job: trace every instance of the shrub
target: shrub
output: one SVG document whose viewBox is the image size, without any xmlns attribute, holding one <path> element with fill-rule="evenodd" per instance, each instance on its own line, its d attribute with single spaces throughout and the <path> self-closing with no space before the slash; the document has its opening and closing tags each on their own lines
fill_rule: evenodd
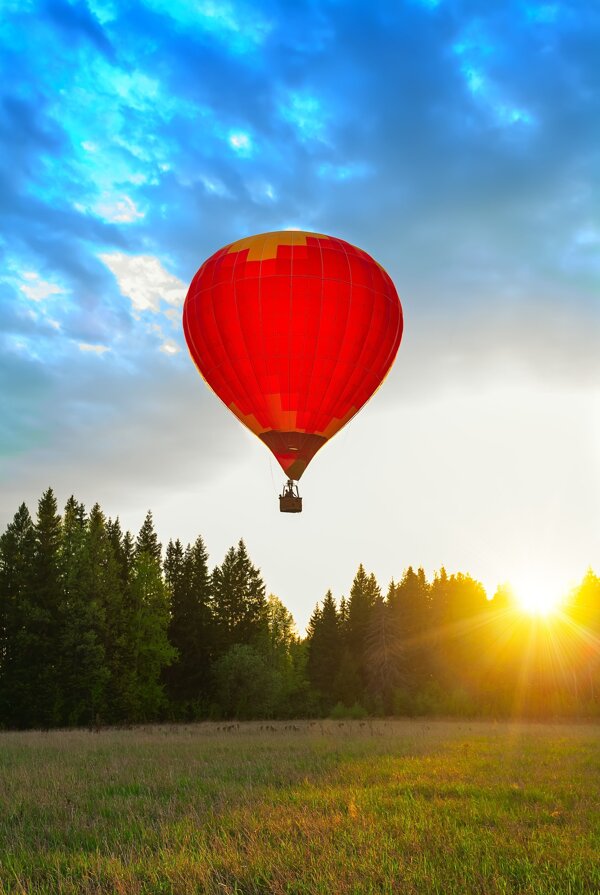
<svg viewBox="0 0 600 895">
<path fill-rule="evenodd" d="M 331 711 L 330 716 L 332 719 L 341 720 L 356 720 L 365 718 L 367 715 L 365 708 L 357 702 L 349 707 L 340 702 L 338 702 Z"/>
</svg>

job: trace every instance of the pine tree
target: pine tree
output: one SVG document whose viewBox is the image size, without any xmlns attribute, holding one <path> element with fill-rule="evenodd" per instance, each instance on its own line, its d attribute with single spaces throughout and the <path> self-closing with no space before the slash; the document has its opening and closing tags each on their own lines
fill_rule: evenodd
<svg viewBox="0 0 600 895">
<path fill-rule="evenodd" d="M 343 639 L 345 640 L 347 636 L 348 618 L 348 602 L 343 595 L 340 600 L 338 612 L 338 616 L 341 634 Z"/>
<path fill-rule="evenodd" d="M 126 639 L 126 672 L 129 672 L 127 686 L 124 694 L 127 700 L 127 715 L 130 720 L 142 721 L 157 718 L 165 703 L 162 675 L 163 668 L 171 663 L 176 657 L 176 651 L 168 642 L 169 608 L 169 597 L 168 588 L 163 579 L 160 560 L 161 548 L 153 526 L 152 516 L 149 511 L 138 536 L 129 583 L 125 595 L 125 614 L 127 622 Z"/>
<path fill-rule="evenodd" d="M 253 566 L 248 556 L 244 542 L 240 539 L 237 549 L 230 547 L 221 566 L 217 566 L 213 571 L 211 582 L 217 645 L 219 652 L 224 652 L 234 644 L 249 644 L 264 650 L 267 640 L 268 632 L 265 586 L 258 569 Z"/>
<path fill-rule="evenodd" d="M 135 551 L 136 556 L 143 554 L 160 564 L 161 560 L 162 548 L 154 527 L 152 512 L 149 510 L 145 518 L 136 540 Z"/>
<path fill-rule="evenodd" d="M 388 712 L 392 710 L 394 690 L 405 680 L 405 657 L 396 618 L 387 602 L 379 595 L 376 599 L 372 610 L 366 638 L 366 661 L 367 679 L 369 691 L 379 709 Z"/>
<path fill-rule="evenodd" d="M 71 497 L 66 505 L 63 520 L 61 548 L 61 574 L 63 585 L 63 601 L 61 615 L 61 686 L 63 706 L 63 722 L 70 724 L 90 723 L 99 719 L 104 711 L 105 689 L 110 673 L 106 661 L 106 615 L 115 591 L 119 586 L 118 569 L 112 545 L 107 534 L 105 518 L 98 504 L 93 507 L 86 523 L 84 507 Z"/>
<path fill-rule="evenodd" d="M 23 502 L 0 539 L 0 726 L 21 727 L 34 723 L 31 707 L 32 700 L 30 670 L 32 655 L 36 645 L 30 629 L 34 610 L 32 598 L 32 576 L 35 541 L 34 526 L 28 509 Z"/>
<path fill-rule="evenodd" d="M 434 623 L 433 635 L 430 639 L 430 654 L 435 657 L 434 674 L 444 690 L 451 691 L 463 690 L 472 693 L 480 689 L 480 685 L 487 680 L 482 644 L 488 621 L 495 614 L 490 609 L 483 586 L 470 576 L 460 573 L 449 576 L 443 568 L 431 586 L 431 612 Z"/>
<path fill-rule="evenodd" d="M 59 723 L 62 713 L 60 679 L 60 658 L 62 585 L 60 577 L 61 520 L 57 510 L 57 503 L 52 489 L 48 489 L 42 496 L 38 504 L 37 519 L 34 528 L 35 535 L 32 567 L 31 614 L 28 627 L 31 635 L 31 662 L 29 670 L 30 696 L 26 724 L 44 727 L 54 726 Z"/>
<path fill-rule="evenodd" d="M 374 574 L 367 575 L 364 566 L 360 564 L 351 587 L 347 610 L 346 639 L 347 655 L 344 662 L 345 668 L 345 686 L 347 691 L 344 701 L 348 704 L 357 701 L 363 701 L 367 682 L 366 640 L 372 613 L 376 601 L 381 595 Z M 354 682 L 353 693 L 349 685 L 351 678 Z"/>
<path fill-rule="evenodd" d="M 389 604 L 397 636 L 401 638 L 406 663 L 407 683 L 413 689 L 422 688 L 431 677 L 431 646 L 427 639 L 431 623 L 430 610 L 430 589 L 423 570 L 420 568 L 416 573 L 410 565 L 399 583 L 390 591 Z"/>
<path fill-rule="evenodd" d="M 111 723 L 133 720 L 137 703 L 135 619 L 131 603 L 131 583 L 135 546 L 134 539 L 130 532 L 123 533 L 118 518 L 106 522 L 106 532 L 112 554 L 116 578 L 112 587 L 107 589 L 105 605 L 105 659 L 108 676 L 105 688 L 104 706 L 100 713 L 103 719 Z"/>
<path fill-rule="evenodd" d="M 310 682 L 320 696 L 323 708 L 328 709 L 333 705 L 336 696 L 335 689 L 335 683 L 339 670 L 341 658 L 341 640 L 338 613 L 335 601 L 329 589 L 323 600 L 321 607 L 316 608 L 310 620 L 308 632 L 308 657 L 307 668 Z"/>
<path fill-rule="evenodd" d="M 107 519 L 106 526 L 107 535 L 112 547 L 114 556 L 118 566 L 121 583 L 124 588 L 129 581 L 133 562 L 135 550 L 135 545 L 133 537 L 129 531 L 123 534 L 118 516 L 115 520 Z"/>
<path fill-rule="evenodd" d="M 209 694 L 209 677 L 213 651 L 214 627 L 211 602 L 211 584 L 208 566 L 208 555 L 202 538 L 198 537 L 194 544 L 184 551 L 180 541 L 170 542 L 167 548 L 164 567 L 165 579 L 171 593 L 171 615 L 169 629 L 169 641 L 178 652 L 178 657 L 166 671 L 166 679 L 170 696 L 179 714 L 189 717 L 199 714 L 203 703 L 207 701 Z"/>
</svg>

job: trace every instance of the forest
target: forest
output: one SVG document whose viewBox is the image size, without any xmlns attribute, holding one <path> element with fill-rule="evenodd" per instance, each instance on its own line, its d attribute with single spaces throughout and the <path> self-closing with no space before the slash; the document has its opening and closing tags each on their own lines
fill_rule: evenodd
<svg viewBox="0 0 600 895">
<path fill-rule="evenodd" d="M 329 590 L 315 606 L 305 636 L 298 636 L 292 615 L 277 596 L 268 594 L 260 570 L 253 565 L 243 540 L 228 550 L 221 564 L 211 567 L 205 543 L 200 535 L 192 545 L 170 540 L 163 554 L 149 511 L 137 536 L 122 530 L 118 519 L 107 518 L 98 504 L 88 510 L 72 496 L 60 514 L 54 492 L 49 488 L 39 500 L 35 519 L 23 503 L 0 537 L 0 727 L 5 729 L 116 725 L 171 720 L 326 717 L 359 718 L 368 715 L 431 715 L 499 717 L 584 717 L 600 715 L 600 579 L 590 568 L 556 617 L 531 619 L 517 609 L 508 586 L 501 586 L 490 599 L 481 584 L 468 574 L 441 569 L 429 581 L 422 569 L 407 568 L 383 590 L 375 576 L 359 565 L 348 595 L 337 598 Z"/>
</svg>

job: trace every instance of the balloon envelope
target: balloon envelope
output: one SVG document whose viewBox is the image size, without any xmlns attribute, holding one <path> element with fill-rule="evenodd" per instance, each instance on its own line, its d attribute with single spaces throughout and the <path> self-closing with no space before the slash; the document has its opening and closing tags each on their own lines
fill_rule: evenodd
<svg viewBox="0 0 600 895">
<path fill-rule="evenodd" d="M 190 353 L 202 377 L 233 413 L 268 446 L 289 478 L 298 480 L 315 454 L 368 400 L 381 383 L 395 359 L 402 335 L 402 308 L 389 274 L 365 252 L 338 238 L 304 231 L 279 231 L 243 238 L 217 251 L 201 266 L 191 283 L 184 305 L 184 331 Z"/>
</svg>

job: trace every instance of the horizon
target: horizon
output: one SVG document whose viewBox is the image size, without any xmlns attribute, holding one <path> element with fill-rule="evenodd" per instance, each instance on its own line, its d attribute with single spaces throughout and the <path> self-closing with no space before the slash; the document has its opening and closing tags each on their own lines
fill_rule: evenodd
<svg viewBox="0 0 600 895">
<path fill-rule="evenodd" d="M 467 569 L 447 568 L 443 565 L 429 570 L 410 563 L 387 582 L 380 580 L 375 570 L 366 568 L 360 560 L 351 576 L 349 587 L 342 593 L 336 593 L 330 588 L 320 597 L 314 601 L 305 624 L 299 624 L 295 614 L 291 613 L 298 636 L 305 639 L 310 618 L 316 608 L 322 606 L 323 600 L 330 594 L 338 608 L 342 600 L 347 600 L 356 577 L 362 571 L 368 576 L 373 576 L 384 600 L 411 572 L 424 574 L 426 585 L 430 586 L 444 574 L 450 579 L 465 576 L 482 589 L 488 603 L 499 597 L 503 612 L 507 609 L 522 617 L 528 617 L 533 622 L 541 620 L 548 624 L 565 618 L 563 611 L 568 609 L 590 575 L 596 579 L 596 571 L 590 564 L 580 576 L 571 580 L 564 586 L 544 579 L 544 575 L 518 580 L 505 579 L 497 583 L 492 592 Z M 179 542 L 184 551 L 194 546 L 194 541 L 186 543 L 175 536 L 159 544 L 163 565 L 169 547 Z M 218 560 L 211 556 L 209 547 L 202 533 L 198 533 L 207 551 L 209 571 L 219 568 L 227 555 Z M 147 515 L 138 531 L 123 527 L 123 534 L 130 534 L 134 543 L 146 521 Z M 262 569 L 258 568 L 267 595 L 282 599 L 269 589 Z M 35 525 L 36 524 L 36 506 L 26 506 Z M 107 522 L 122 522 L 119 516 L 113 517 L 104 515 Z M 56 497 L 51 486 L 40 496 L 39 501 L 50 492 Z M 58 513 L 62 520 L 64 509 L 57 502 Z M 149 508 L 155 530 L 157 529 L 157 520 Z M 88 517 L 93 506 L 82 506 Z M 227 549 L 227 554 L 239 545 L 233 542 Z M 247 540 L 242 536 L 238 542 L 243 541 L 247 548 Z M 77 500 L 77 495 L 70 495 L 69 499 Z M 0 528 L 0 537 L 4 531 Z"/>
</svg>

